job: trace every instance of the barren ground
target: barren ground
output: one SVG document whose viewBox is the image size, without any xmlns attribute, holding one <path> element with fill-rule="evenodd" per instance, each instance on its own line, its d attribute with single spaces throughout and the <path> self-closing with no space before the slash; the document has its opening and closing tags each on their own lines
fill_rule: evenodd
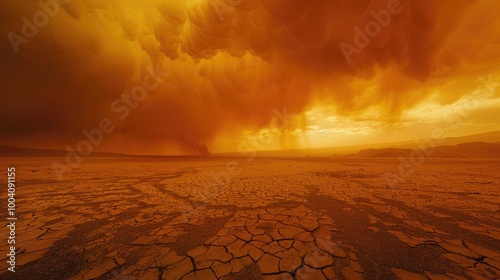
<svg viewBox="0 0 500 280">
<path fill-rule="evenodd" d="M 8 272 L 5 254 L 6 238 L 1 246 L 0 279 L 312 279 L 498 279 L 500 275 L 500 160 L 448 159 L 427 159 L 411 176 L 391 187 L 387 185 L 384 172 L 398 172 L 399 161 L 391 159 L 330 159 L 312 158 L 290 159 L 264 158 L 138 158 L 87 158 L 62 180 L 57 180 L 47 158 L 7 158 L 3 162 L 16 167 L 17 241 L 16 273 Z M 5 208 L 0 215 L 5 222 L 7 212 Z M 7 200 L 6 191 L 1 191 L 3 201 Z M 6 180 L 6 168 L 1 173 Z"/>
</svg>

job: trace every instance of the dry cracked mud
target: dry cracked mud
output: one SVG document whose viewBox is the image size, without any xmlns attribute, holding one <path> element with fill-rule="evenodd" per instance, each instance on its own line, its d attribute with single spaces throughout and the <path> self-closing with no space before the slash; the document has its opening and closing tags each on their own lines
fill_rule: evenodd
<svg viewBox="0 0 500 280">
<path fill-rule="evenodd" d="M 500 160 L 477 160 L 429 159 L 415 170 L 413 175 L 393 186 L 388 186 L 385 176 L 386 172 L 397 172 L 399 161 L 389 159 L 338 159 L 308 158 L 294 159 L 260 158 L 142 158 L 87 158 L 61 181 L 57 179 L 50 165 L 53 159 L 37 158 L 14 158 L 6 160 L 17 169 L 17 268 L 15 274 L 7 271 L 6 257 L 2 257 L 0 275 L 2 279 L 227 279 L 500 279 Z"/>
</svg>

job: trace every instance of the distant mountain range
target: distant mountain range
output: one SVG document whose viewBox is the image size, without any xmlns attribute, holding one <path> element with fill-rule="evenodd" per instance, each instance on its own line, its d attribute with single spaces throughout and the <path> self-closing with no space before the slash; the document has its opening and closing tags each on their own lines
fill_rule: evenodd
<svg viewBox="0 0 500 280">
<path fill-rule="evenodd" d="M 500 158 L 500 143 L 494 143 L 474 142 L 472 143 L 466 143 L 453 146 L 439 146 L 423 151 L 426 158 Z M 361 157 L 396 158 L 401 156 L 406 158 L 410 156 L 414 151 L 418 151 L 419 149 L 388 148 L 387 148 L 383 149 L 365 149 L 360 151 L 356 154 L 348 156 Z"/>
<path fill-rule="evenodd" d="M 381 143 L 368 145 L 337 147 L 272 151 L 259 151 L 258 156 L 311 156 L 364 157 L 387 157 L 392 158 L 401 156 L 406 157 L 410 155 L 414 150 L 418 150 L 417 141 L 403 141 L 405 142 Z M 495 131 L 486 133 L 460 137 L 452 137 L 443 139 L 433 152 L 425 157 L 440 158 L 500 158 L 500 131 Z M 47 149 L 22 148 L 10 146 L 0 146 L 0 157 L 64 157 L 69 153 L 65 150 Z M 93 152 L 90 156 L 111 157 L 126 156 L 128 155 L 113 153 Z M 221 156 L 242 156 L 237 153 L 225 153 L 223 154 L 214 154 Z M 419 139 L 418 143 L 425 143 L 432 139 Z"/>
</svg>

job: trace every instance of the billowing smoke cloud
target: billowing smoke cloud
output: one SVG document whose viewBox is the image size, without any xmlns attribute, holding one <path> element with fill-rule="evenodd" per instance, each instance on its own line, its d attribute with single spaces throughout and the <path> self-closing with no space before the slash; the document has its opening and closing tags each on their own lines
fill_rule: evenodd
<svg viewBox="0 0 500 280">
<path fill-rule="evenodd" d="M 180 147 L 182 151 L 186 154 L 204 155 L 208 155 L 211 153 L 210 152 L 206 144 L 196 143 L 198 142 L 186 138 L 181 135 L 179 138 Z"/>
<path fill-rule="evenodd" d="M 499 4 L 493 0 L 365 0 L 361 1 L 339 0 L 152 0 L 146 1 L 42 0 L 38 1 L 3 1 L 0 5 L 1 60 L 0 131 L 5 142 L 55 143 L 63 146 L 82 138 L 81 130 L 98 128 L 101 119 L 110 118 L 116 128 L 98 149 L 126 152 L 162 152 L 169 144 L 178 145 L 190 140 L 189 149 L 208 151 L 203 143 L 210 143 L 221 133 L 266 127 L 273 117 L 273 109 L 287 108 L 288 113 L 300 114 L 313 103 L 326 102 L 335 104 L 338 114 L 354 115 L 374 105 L 382 108 L 381 114 L 394 117 L 423 100 L 443 84 L 458 78 L 468 83 L 478 75 L 499 66 L 500 29 L 497 23 Z M 123 95 L 129 93 L 157 68 L 168 75 L 142 99 L 129 106 L 129 112 L 113 110 L 112 105 L 117 99 L 124 104 Z M 440 102 L 452 102 L 468 92 L 441 92 Z"/>
</svg>

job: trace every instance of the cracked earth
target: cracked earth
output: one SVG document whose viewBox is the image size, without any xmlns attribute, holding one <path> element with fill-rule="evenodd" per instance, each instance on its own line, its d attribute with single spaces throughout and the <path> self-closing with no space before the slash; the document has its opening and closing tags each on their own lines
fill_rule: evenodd
<svg viewBox="0 0 500 280">
<path fill-rule="evenodd" d="M 322 159 L 318 158 L 284 159 L 258 158 L 250 162 L 243 158 L 88 158 L 59 182 L 50 166 L 52 159 L 34 158 L 7 159 L 11 166 L 16 166 L 17 244 L 16 274 L 8 272 L 5 256 L 1 259 L 0 270 L 1 279 L 222 279 L 500 279 L 500 162 L 496 160 L 450 160 L 430 159 L 416 169 L 412 176 L 392 187 L 387 186 L 384 172 L 397 172 L 399 161 L 386 159 Z"/>
</svg>

